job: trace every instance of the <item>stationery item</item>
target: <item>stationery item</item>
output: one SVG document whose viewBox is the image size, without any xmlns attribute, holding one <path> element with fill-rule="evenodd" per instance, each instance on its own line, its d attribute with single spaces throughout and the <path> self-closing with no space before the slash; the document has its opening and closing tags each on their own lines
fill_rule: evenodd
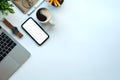
<svg viewBox="0 0 120 80">
<path fill-rule="evenodd" d="M 34 19 L 30 17 L 30 18 L 27 19 L 22 25 L 23 30 L 25 30 L 28 34 L 28 36 L 29 34 L 31 38 L 32 36 L 32 38 L 38 45 L 42 45 L 49 37 L 49 35 L 44 31 L 42 27 L 38 24 L 37 23 Z"/>
<path fill-rule="evenodd" d="M 40 4 L 33 9 L 28 15 L 29 16 L 41 5 L 47 0 L 43 0 Z"/>
<path fill-rule="evenodd" d="M 23 34 L 18 31 L 17 27 L 14 27 L 8 20 L 4 18 L 3 21 L 3 22 L 6 26 L 12 30 L 13 34 L 17 35 L 20 39 L 21 38 L 23 37 Z"/>
<path fill-rule="evenodd" d="M 38 1 L 39 0 L 13 0 L 13 2 L 23 13 L 27 13 Z"/>
<path fill-rule="evenodd" d="M 51 18 L 52 18 L 52 16 L 49 10 L 48 9 L 43 7 L 43 8 L 38 9 L 37 13 L 36 11 L 36 16 L 39 21 L 44 24 L 48 23 L 52 25 L 54 25 L 54 24 Z"/>
</svg>

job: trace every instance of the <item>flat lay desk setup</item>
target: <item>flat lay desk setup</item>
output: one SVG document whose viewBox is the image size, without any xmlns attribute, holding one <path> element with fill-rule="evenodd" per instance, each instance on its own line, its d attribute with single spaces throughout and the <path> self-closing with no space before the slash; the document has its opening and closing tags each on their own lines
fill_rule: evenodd
<svg viewBox="0 0 120 80">
<path fill-rule="evenodd" d="M 50 5 L 46 2 L 45 2 L 40 5 L 39 4 L 43 1 L 39 0 L 31 9 L 28 13 L 24 14 L 14 5 L 13 9 L 14 9 L 15 13 L 4 16 L 0 13 L 1 18 L 5 18 L 11 23 L 19 29 L 19 31 L 24 35 L 21 39 L 13 35 L 10 29 L 8 28 L 1 22 L 0 23 L 1 26 L 16 40 L 28 51 L 29 51 L 31 55 L 29 59 L 11 76 L 9 80 L 120 80 L 120 76 L 119 78 L 120 72 L 120 4 L 119 6 L 120 1 L 116 0 L 70 0 L 64 0 L 63 6 L 59 7 L 55 7 Z M 29 17 L 33 18 L 45 31 L 49 36 L 48 40 L 43 44 L 40 46 L 22 29 L 22 25 Z M 47 24 L 43 24 L 37 19 L 36 14 L 39 9 L 44 7 L 51 11 L 52 18 L 51 18 L 54 24 L 54 25 Z M 33 11 L 32 13 L 30 12 Z"/>
</svg>

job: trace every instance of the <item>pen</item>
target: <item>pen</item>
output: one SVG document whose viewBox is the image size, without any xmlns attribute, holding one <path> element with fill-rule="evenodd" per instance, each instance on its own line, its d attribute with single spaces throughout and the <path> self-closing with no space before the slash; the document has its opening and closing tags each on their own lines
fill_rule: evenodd
<svg viewBox="0 0 120 80">
<path fill-rule="evenodd" d="M 28 15 L 29 16 L 41 5 L 47 0 L 43 0 L 39 5 L 34 8 L 35 9 L 31 11 Z"/>
</svg>

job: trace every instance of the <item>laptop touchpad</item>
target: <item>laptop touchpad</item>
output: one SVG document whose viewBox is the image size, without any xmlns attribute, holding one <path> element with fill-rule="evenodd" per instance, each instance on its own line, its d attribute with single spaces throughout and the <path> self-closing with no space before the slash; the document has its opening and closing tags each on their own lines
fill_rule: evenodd
<svg viewBox="0 0 120 80">
<path fill-rule="evenodd" d="M 16 61 L 9 56 L 7 56 L 1 61 L 0 66 L 0 80 L 6 80 L 18 69 L 19 65 Z"/>
</svg>

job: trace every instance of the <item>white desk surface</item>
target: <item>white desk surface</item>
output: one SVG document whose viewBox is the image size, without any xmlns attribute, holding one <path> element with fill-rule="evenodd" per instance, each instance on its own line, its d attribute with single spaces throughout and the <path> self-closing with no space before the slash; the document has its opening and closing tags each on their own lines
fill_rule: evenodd
<svg viewBox="0 0 120 80">
<path fill-rule="evenodd" d="M 59 8 L 55 8 L 50 6 L 49 7 L 47 3 L 45 3 L 40 7 L 48 7 L 48 9 L 50 9 L 54 21 L 56 26 L 54 27 L 46 26 L 48 27 L 43 27 L 50 36 L 50 37 L 42 46 L 38 46 L 26 33 L 22 30 L 21 25 L 29 16 L 23 14 L 19 9 L 15 8 L 16 13 L 14 14 L 9 14 L 6 18 L 11 21 L 12 24 L 16 25 L 19 29 L 24 35 L 25 36 L 21 39 L 16 38 L 18 37 L 13 36 L 16 40 L 20 42 L 31 54 L 31 56 L 27 62 L 8 80 L 120 80 L 120 5 L 120 1 L 118 0 L 65 0 L 64 4 Z M 30 16 L 33 17 L 39 24 L 39 22 L 36 18 L 35 13 L 37 12 L 35 12 Z M 12 35 L 11 31 L 6 27 L 4 27 L 8 32 Z"/>
</svg>

